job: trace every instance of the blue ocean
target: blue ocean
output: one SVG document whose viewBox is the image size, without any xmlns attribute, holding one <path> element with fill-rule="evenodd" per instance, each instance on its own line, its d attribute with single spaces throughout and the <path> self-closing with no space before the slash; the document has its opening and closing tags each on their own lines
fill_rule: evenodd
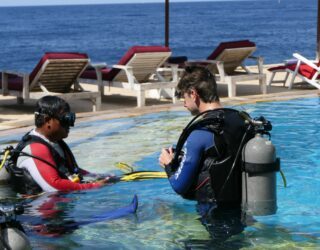
<svg viewBox="0 0 320 250">
<path fill-rule="evenodd" d="M 92 61 L 107 62 L 110 66 L 118 61 L 128 48 L 134 45 L 164 45 L 164 3 L 151 3 L 149 4 L 118 4 L 96 5 L 60 6 L 34 7 L 6 7 L 0 8 L 0 45 L 1 49 L 0 64 L 0 69 L 10 69 L 30 72 L 44 52 L 53 51 L 72 51 L 88 53 Z M 316 49 L 317 5 L 317 0 L 253 0 L 249 1 L 233 1 L 174 3 L 170 3 L 170 46 L 175 56 L 186 56 L 191 59 L 205 59 L 221 41 L 249 39 L 255 42 L 258 48 L 255 54 L 265 57 L 265 63 L 279 63 L 286 59 L 291 58 L 293 52 L 298 52 L 309 58 L 314 58 Z"/>
</svg>

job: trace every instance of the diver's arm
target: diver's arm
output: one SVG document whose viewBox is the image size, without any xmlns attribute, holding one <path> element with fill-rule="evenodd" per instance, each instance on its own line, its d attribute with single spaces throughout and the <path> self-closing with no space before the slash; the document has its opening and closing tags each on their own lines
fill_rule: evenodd
<svg viewBox="0 0 320 250">
<path fill-rule="evenodd" d="M 40 160 L 30 157 L 29 157 L 24 160 L 18 167 L 27 169 L 30 174 L 34 180 L 44 191 L 68 191 L 88 189 L 95 188 L 102 186 L 104 182 L 86 183 L 75 183 L 67 179 L 60 178 L 58 171 L 54 168 L 46 163 Z M 28 150 L 31 154 L 38 157 L 42 159 L 46 159 L 47 162 L 55 166 L 55 162 L 49 148 L 42 144 L 38 143 L 33 143 L 29 145 L 23 150 Z"/>
<path fill-rule="evenodd" d="M 186 142 L 184 148 L 184 154 L 180 163 L 178 167 L 172 166 L 166 166 L 166 171 L 168 175 L 170 183 L 175 192 L 179 194 L 183 194 L 187 192 L 195 181 L 199 170 L 198 168 L 201 157 L 204 151 L 214 143 L 212 134 L 206 130 L 196 130 L 191 133 Z"/>
</svg>

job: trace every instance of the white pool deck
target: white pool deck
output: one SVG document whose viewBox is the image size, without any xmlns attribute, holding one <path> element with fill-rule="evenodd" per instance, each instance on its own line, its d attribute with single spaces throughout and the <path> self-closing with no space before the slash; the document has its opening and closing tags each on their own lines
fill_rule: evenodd
<svg viewBox="0 0 320 250">
<path fill-rule="evenodd" d="M 172 104 L 171 100 L 164 100 L 146 99 L 146 107 L 136 108 L 136 98 L 132 93 L 125 90 L 105 87 L 105 95 L 102 100 L 102 109 L 98 112 L 91 112 L 92 104 L 87 100 L 70 101 L 71 109 L 77 113 L 77 122 L 93 120 L 103 120 L 117 118 L 134 116 L 149 113 L 171 110 L 184 110 L 183 104 L 179 100 L 176 104 Z M 281 84 L 274 84 L 268 88 L 268 93 L 263 95 L 260 92 L 258 81 L 249 81 L 245 82 L 237 83 L 237 96 L 233 98 L 227 98 L 227 84 L 218 84 L 222 105 L 233 105 L 249 103 L 276 101 L 299 98 L 318 97 L 320 92 L 316 89 L 307 84 L 302 84 L 295 87 L 291 90 Z M 31 100 L 22 105 L 17 104 L 15 97 L 5 96 L 0 95 L 0 136 L 3 136 L 26 131 L 32 127 L 34 122 L 33 115 L 36 100 Z M 265 65 L 264 70 L 267 75 L 267 82 L 270 77 L 270 73 L 266 70 L 275 65 Z M 97 89 L 96 85 L 84 85 L 86 89 Z M 279 77 L 283 77 L 279 73 Z"/>
</svg>

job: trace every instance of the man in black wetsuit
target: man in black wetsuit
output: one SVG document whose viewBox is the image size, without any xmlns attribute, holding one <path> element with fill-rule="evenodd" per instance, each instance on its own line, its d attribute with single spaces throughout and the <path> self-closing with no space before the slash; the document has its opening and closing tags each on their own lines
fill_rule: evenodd
<svg viewBox="0 0 320 250">
<path fill-rule="evenodd" d="M 198 201 L 197 210 L 201 216 L 201 220 L 210 233 L 213 239 L 225 240 L 231 236 L 243 231 L 244 225 L 241 221 L 241 172 L 237 166 L 234 170 L 231 170 L 235 149 L 239 148 L 239 142 L 244 133 L 243 121 L 236 110 L 227 109 L 223 109 L 220 103 L 217 91 L 217 87 L 214 76 L 204 67 L 187 67 L 185 72 L 177 86 L 177 94 L 184 99 L 184 107 L 188 109 L 192 115 L 196 115 L 204 113 L 203 119 L 207 119 L 210 115 L 214 117 L 216 128 L 212 130 L 208 127 L 200 124 L 192 129 L 183 141 L 182 136 L 187 133 L 187 129 L 185 129 L 177 144 L 177 148 L 163 148 L 158 162 L 164 167 L 171 185 L 175 192 L 184 198 Z M 230 145 L 225 142 L 224 134 L 232 138 Z M 230 159 L 219 167 L 216 163 L 221 161 L 224 162 L 224 159 Z M 181 143 L 182 140 L 182 147 L 178 148 Z M 230 158 L 228 154 L 232 154 Z"/>
</svg>

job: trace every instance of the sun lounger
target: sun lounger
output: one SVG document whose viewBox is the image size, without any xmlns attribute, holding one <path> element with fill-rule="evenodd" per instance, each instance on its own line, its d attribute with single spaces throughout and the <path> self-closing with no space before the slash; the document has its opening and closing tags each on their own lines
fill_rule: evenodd
<svg viewBox="0 0 320 250">
<path fill-rule="evenodd" d="M 228 87 L 228 96 L 232 97 L 236 96 L 236 83 L 240 81 L 258 80 L 260 85 L 261 93 L 265 94 L 267 92 L 266 83 L 266 76 L 263 72 L 263 57 L 255 57 L 251 56 L 256 49 L 256 44 L 248 40 L 243 40 L 239 41 L 226 42 L 220 43 L 218 47 L 210 54 L 206 60 L 193 60 L 188 62 L 189 65 L 202 65 L 208 68 L 216 77 L 217 83 L 227 83 Z M 250 71 L 246 65 L 244 64 L 246 59 L 254 59 L 258 67 L 258 72 L 254 72 Z"/>
<path fill-rule="evenodd" d="M 278 67 L 273 67 L 268 69 L 272 74 L 268 84 L 270 87 L 272 83 L 283 83 L 284 87 L 286 83 L 290 74 L 291 74 L 291 79 L 287 88 L 292 89 L 296 77 L 300 78 L 304 82 L 306 82 L 319 89 L 320 89 L 320 65 L 319 61 L 315 61 L 309 60 L 298 53 L 294 53 L 293 56 L 296 59 L 292 60 L 286 61 L 284 65 L 276 66 Z M 285 73 L 285 78 L 278 80 L 274 80 L 276 73 Z"/>
<path fill-rule="evenodd" d="M 93 110 L 99 110 L 101 106 L 101 97 L 99 92 L 90 92 L 84 91 L 78 81 L 78 78 L 88 64 L 89 60 L 87 54 L 75 53 L 53 53 L 45 53 L 31 73 L 14 72 L 7 70 L 2 71 L 2 77 L 0 81 L 0 90 L 3 95 L 17 96 L 18 103 L 22 103 L 28 99 L 38 99 L 46 95 L 57 95 L 66 100 L 73 99 L 90 99 L 93 103 Z"/>
<path fill-rule="evenodd" d="M 171 54 L 170 48 L 159 46 L 134 46 L 128 50 L 126 54 L 121 58 L 117 65 L 113 65 L 112 68 L 104 67 L 98 64 L 93 64 L 94 67 L 88 68 L 81 76 L 81 81 L 89 83 L 97 83 L 103 97 L 104 93 L 104 85 L 108 85 L 112 87 L 123 88 L 131 90 L 135 92 L 137 97 L 137 106 L 140 107 L 145 105 L 145 97 L 146 91 L 156 90 L 158 98 L 160 95 L 160 91 L 164 89 L 170 89 L 171 91 L 170 96 L 175 103 L 174 91 L 177 84 L 177 77 L 173 77 L 170 81 L 164 79 L 157 71 L 160 66 L 164 64 Z"/>
</svg>

